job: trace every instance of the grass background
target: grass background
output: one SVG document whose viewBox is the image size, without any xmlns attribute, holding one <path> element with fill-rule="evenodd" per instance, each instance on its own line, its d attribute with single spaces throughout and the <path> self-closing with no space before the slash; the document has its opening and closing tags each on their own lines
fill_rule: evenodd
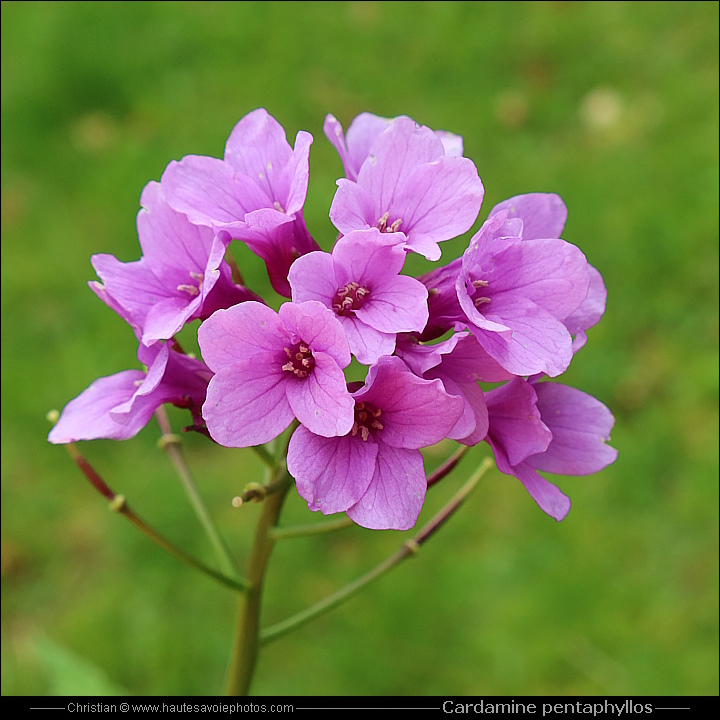
<svg viewBox="0 0 720 720">
<path fill-rule="evenodd" d="M 301 128 L 315 135 L 305 221 L 325 250 L 334 236 L 327 214 L 341 166 L 320 128 L 327 111 L 347 125 L 358 112 L 409 116 L 434 128 L 460 133 L 485 185 L 486 199 L 475 229 L 498 200 L 527 191 L 558 191 L 571 211 L 564 238 L 578 245 L 604 276 L 610 293 L 607 314 L 563 379 L 608 403 L 617 418 L 612 444 L 620 451 L 618 462 L 594 477 L 557 480 L 574 501 L 570 516 L 559 525 L 542 514 L 516 480 L 493 471 L 449 525 L 418 556 L 341 608 L 267 647 L 261 656 L 253 689 L 256 694 L 614 694 L 716 694 L 718 690 L 717 586 L 718 414 L 718 4 L 653 2 L 47 3 L 2 2 L 2 694 L 221 694 L 234 621 L 234 596 L 165 556 L 122 519 L 109 513 L 61 448 L 46 443 L 48 409 L 61 407 L 96 378 L 137 366 L 133 334 L 87 288 L 92 253 L 109 252 L 128 262 L 139 257 L 134 220 L 142 187 L 171 161 L 189 153 L 219 156 L 234 122 L 256 107 L 266 107 L 293 137 Z M 282 542 L 275 550 L 268 578 L 263 620 L 271 624 L 317 600 L 391 554 L 407 534 L 351 529 L 326 537 Z M 82 449 L 111 485 L 162 532 L 210 562 L 213 558 L 165 456 L 155 447 L 158 429 L 152 422 L 133 442 L 88 442 Z M 251 451 L 219 449 L 198 436 L 184 438 L 189 463 L 221 529 L 242 559 L 247 549 L 258 506 L 233 509 L 229 500 L 260 472 Z M 440 507 L 487 450 L 480 448 L 429 496 L 421 521 Z M 263 294 L 270 290 L 261 262 L 243 248 L 234 248 L 250 285 Z M 282 520 L 288 524 L 316 519 L 292 490 Z M 460 255 L 470 235 L 444 244 L 443 262 Z M 452 447 L 429 449 L 426 463 L 433 468 Z M 186 418 L 172 411 L 175 428 Z"/>
</svg>

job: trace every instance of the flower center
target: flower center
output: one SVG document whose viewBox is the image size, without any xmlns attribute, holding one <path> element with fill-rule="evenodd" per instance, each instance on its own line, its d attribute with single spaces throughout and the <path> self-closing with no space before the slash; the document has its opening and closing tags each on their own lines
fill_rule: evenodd
<svg viewBox="0 0 720 720">
<path fill-rule="evenodd" d="M 477 309 L 491 302 L 490 298 L 482 295 L 482 292 L 478 292 L 479 290 L 488 286 L 488 281 L 482 280 L 476 280 L 472 281 L 473 292 L 470 294 L 473 299 L 473 303 Z"/>
<path fill-rule="evenodd" d="M 177 286 L 177 290 L 188 293 L 192 297 L 199 295 L 203 285 L 204 277 L 203 273 L 190 272 L 190 278 L 198 284 L 181 284 Z"/>
<path fill-rule="evenodd" d="M 368 288 L 360 285 L 356 282 L 349 282 L 347 285 L 337 290 L 332 302 L 332 309 L 336 314 L 348 317 L 353 317 L 353 311 L 361 308 L 370 292 Z"/>
<path fill-rule="evenodd" d="M 363 441 L 367 441 L 370 435 L 374 435 L 378 431 L 383 429 L 383 425 L 379 419 L 382 415 L 382 410 L 367 402 L 360 401 L 355 403 L 355 420 L 351 432 L 352 436 L 356 436 L 359 432 Z"/>
<path fill-rule="evenodd" d="M 388 225 L 389 217 L 389 212 L 385 212 L 383 216 L 379 220 L 376 226 L 381 232 L 388 233 L 393 233 L 398 231 L 400 226 L 403 222 L 402 219 L 397 219 L 393 221 L 390 225 Z"/>
<path fill-rule="evenodd" d="M 285 347 L 284 349 L 289 361 L 282 366 L 282 370 L 292 373 L 299 378 L 306 378 L 313 369 L 315 362 L 309 347 L 302 342 L 298 342 L 290 347 Z"/>
</svg>

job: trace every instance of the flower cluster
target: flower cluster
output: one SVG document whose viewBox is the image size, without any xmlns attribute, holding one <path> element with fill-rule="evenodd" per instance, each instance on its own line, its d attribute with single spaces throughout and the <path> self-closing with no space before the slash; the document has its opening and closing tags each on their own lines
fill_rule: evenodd
<svg viewBox="0 0 720 720">
<path fill-rule="evenodd" d="M 109 254 L 91 258 L 101 282 L 90 282 L 91 290 L 130 324 L 139 343 L 138 358 L 147 371 L 129 370 L 98 380 L 67 405 L 48 439 L 56 444 L 98 438 L 126 439 L 135 435 L 163 402 L 190 409 L 195 427 L 229 448 L 255 446 L 271 441 L 298 420 L 288 447 L 287 466 L 309 508 L 326 514 L 344 512 L 358 524 L 377 529 L 413 527 L 423 504 L 427 483 L 420 449 L 448 438 L 466 445 L 488 442 L 500 470 L 519 479 L 541 508 L 558 521 L 567 514 L 571 501 L 537 471 L 574 475 L 592 474 L 614 461 L 617 452 L 606 444 L 614 419 L 603 403 L 576 389 L 547 379 L 562 375 L 604 312 L 606 293 L 602 278 L 577 247 L 561 239 L 568 211 L 557 194 L 522 194 L 495 205 L 461 257 L 416 278 L 402 273 L 407 253 L 415 252 L 434 262 L 441 258 L 440 243 L 467 232 L 477 219 L 485 191 L 474 163 L 464 157 L 461 137 L 419 125 L 406 116 L 388 119 L 364 113 L 354 119 L 347 131 L 329 114 L 323 131 L 338 152 L 344 168 L 329 214 L 339 233 L 330 253 L 320 249 L 302 219 L 309 174 L 310 133 L 299 132 L 292 148 L 281 125 L 262 108 L 245 116 L 230 133 L 223 159 L 193 155 L 169 164 L 160 180 L 144 188 L 137 223 L 142 259 L 124 264 Z M 272 288 L 286 299 L 277 312 L 244 285 L 226 250 L 233 240 L 242 242 L 265 262 Z M 192 320 L 199 320 L 198 341 L 203 361 L 184 354 L 174 336 Z"/>
</svg>

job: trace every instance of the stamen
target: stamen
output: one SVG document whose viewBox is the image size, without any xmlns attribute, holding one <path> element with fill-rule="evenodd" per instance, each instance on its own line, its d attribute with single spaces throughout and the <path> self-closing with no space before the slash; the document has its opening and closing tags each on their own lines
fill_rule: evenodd
<svg viewBox="0 0 720 720">
<path fill-rule="evenodd" d="M 378 431 L 383 430 L 384 426 L 378 419 L 382 414 L 382 410 L 369 403 L 362 401 L 355 403 L 355 420 L 351 432 L 352 436 L 357 436 L 359 432 L 362 441 L 366 441 Z"/>
<path fill-rule="evenodd" d="M 380 231 L 384 233 L 389 232 L 397 232 L 399 228 L 402 223 L 402 219 L 396 219 L 388 227 L 389 212 L 385 212 L 383 216 L 379 219 L 376 226 Z"/>
<path fill-rule="evenodd" d="M 280 367 L 284 371 L 293 373 L 297 377 L 302 379 L 307 377 L 314 367 L 314 358 L 308 346 L 301 341 L 291 347 L 283 347 L 289 362 L 287 362 Z"/>
<path fill-rule="evenodd" d="M 201 273 L 190 271 L 189 274 L 191 279 L 195 281 L 198 285 L 186 284 L 181 284 L 177 286 L 177 290 L 187 293 L 194 297 L 200 294 L 200 291 L 203 285 L 204 275 Z"/>
<path fill-rule="evenodd" d="M 342 315 L 348 317 L 352 317 L 355 310 L 360 309 L 370 294 L 370 289 L 360 285 L 356 282 L 352 281 L 338 289 L 332 301 L 331 307 L 338 315 Z"/>
<path fill-rule="evenodd" d="M 472 284 L 474 288 L 487 287 L 489 284 L 489 282 L 484 280 L 473 280 Z"/>
<path fill-rule="evenodd" d="M 192 296 L 196 296 L 200 294 L 199 288 L 193 285 L 182 284 L 177 286 L 177 290 L 182 292 L 186 292 Z"/>
<path fill-rule="evenodd" d="M 276 210 L 282 213 L 285 213 L 285 211 L 281 205 L 278 201 L 274 201 L 274 205 L 273 205 Z"/>
<path fill-rule="evenodd" d="M 491 302 L 491 299 L 486 297 L 480 297 L 473 300 L 473 305 L 474 303 L 475 307 L 480 307 L 480 306 Z"/>
</svg>

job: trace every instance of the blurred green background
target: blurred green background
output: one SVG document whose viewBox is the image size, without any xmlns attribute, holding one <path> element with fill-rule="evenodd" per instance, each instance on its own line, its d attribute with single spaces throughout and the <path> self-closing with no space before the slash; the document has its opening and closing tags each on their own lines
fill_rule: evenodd
<svg viewBox="0 0 720 720">
<path fill-rule="evenodd" d="M 341 164 L 320 129 L 328 111 L 347 125 L 357 113 L 408 114 L 423 124 L 461 134 L 485 184 L 486 198 L 476 227 L 498 200 L 528 191 L 558 192 L 570 207 L 565 239 L 578 245 L 605 277 L 610 296 L 606 315 L 563 379 L 608 403 L 617 419 L 611 443 L 620 451 L 618 462 L 594 477 L 557 479 L 574 506 L 560 525 L 542 514 L 517 481 L 493 470 L 450 524 L 413 559 L 340 608 L 264 649 L 252 690 L 257 694 L 716 694 L 718 690 L 717 586 L 718 416 L 718 4 L 657 2 L 41 3 L 2 2 L 2 694 L 221 694 L 235 617 L 234 595 L 159 552 L 92 491 L 62 448 L 48 445 L 46 411 L 65 405 L 95 378 L 138 366 L 132 331 L 88 290 L 91 253 L 109 252 L 126 261 L 139 258 L 135 220 L 141 188 L 186 153 L 220 156 L 231 127 L 248 111 L 264 106 L 293 137 L 301 128 L 314 134 L 306 222 L 325 250 L 335 237 L 327 216 Z M 351 529 L 327 536 L 279 543 L 271 561 L 263 620 L 271 624 L 309 605 L 381 561 L 410 534 Z M 211 563 L 214 559 L 165 456 L 156 446 L 158 428 L 153 421 L 134 441 L 86 443 L 82 449 L 109 483 L 158 529 Z M 258 506 L 232 507 L 229 500 L 261 471 L 251 451 L 222 449 L 195 435 L 183 439 L 189 462 L 214 517 L 241 559 L 247 551 Z M 487 451 L 484 444 L 428 496 L 421 523 L 442 505 Z M 250 285 L 262 294 L 270 291 L 262 263 L 242 247 L 233 247 Z M 292 490 L 282 518 L 285 524 L 319 520 Z M 444 244 L 443 262 L 460 255 L 471 234 Z M 435 467 L 453 448 L 448 444 L 427 451 L 427 467 Z M 171 419 L 178 429 L 187 418 L 173 408 Z"/>
</svg>

